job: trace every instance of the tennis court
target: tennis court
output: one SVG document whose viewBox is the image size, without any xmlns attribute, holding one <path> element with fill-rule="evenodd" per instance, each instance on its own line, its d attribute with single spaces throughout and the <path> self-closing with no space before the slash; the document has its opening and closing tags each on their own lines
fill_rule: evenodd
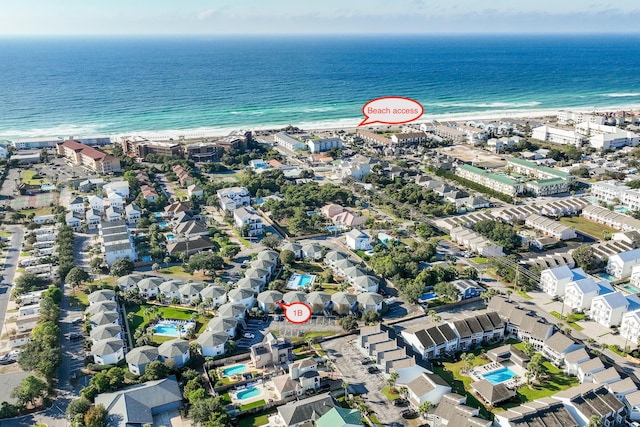
<svg viewBox="0 0 640 427">
<path fill-rule="evenodd" d="M 30 196 L 19 196 L 14 198 L 8 205 L 14 210 L 19 210 L 31 208 L 40 208 L 47 207 L 56 202 L 56 194 L 52 192 L 48 192 Z"/>
</svg>

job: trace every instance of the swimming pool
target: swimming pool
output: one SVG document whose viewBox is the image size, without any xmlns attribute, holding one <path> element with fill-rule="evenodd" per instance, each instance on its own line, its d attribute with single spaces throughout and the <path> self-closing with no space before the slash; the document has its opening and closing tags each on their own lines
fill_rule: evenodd
<svg viewBox="0 0 640 427">
<path fill-rule="evenodd" d="M 599 273 L 598 276 L 599 277 L 606 280 L 610 282 L 612 282 L 618 280 L 614 277 L 606 273 Z"/>
<path fill-rule="evenodd" d="M 241 364 L 226 368 L 222 371 L 223 375 L 224 376 L 228 376 L 240 374 L 246 372 L 247 368 L 248 367 L 244 364 Z"/>
<path fill-rule="evenodd" d="M 483 377 L 493 385 L 499 384 L 509 380 L 517 374 L 510 369 L 506 367 L 483 375 Z"/>
<path fill-rule="evenodd" d="M 168 222 L 166 221 L 162 221 L 158 223 L 159 227 L 162 228 L 167 228 L 168 226 Z"/>
<path fill-rule="evenodd" d="M 237 399 L 240 400 L 244 400 L 252 398 L 260 395 L 261 394 L 261 390 L 255 387 L 251 387 L 240 391 L 236 394 Z"/>
<path fill-rule="evenodd" d="M 156 323 L 153 328 L 155 335 L 162 336 L 179 337 L 184 335 L 189 329 L 193 329 L 195 326 L 195 322 L 189 322 L 177 320 L 163 320 Z M 178 328 L 179 324 L 185 325 L 181 334 Z"/>
<path fill-rule="evenodd" d="M 175 236 L 173 234 L 169 233 L 165 235 L 166 239 L 170 241 L 175 239 Z"/>
<path fill-rule="evenodd" d="M 157 212 L 152 215 L 156 218 L 162 218 L 163 216 L 163 214 L 161 212 Z"/>
<path fill-rule="evenodd" d="M 339 225 L 334 225 L 336 226 L 331 225 L 333 226 L 328 226 L 326 227 L 329 232 L 338 232 L 343 230 L 343 226 Z"/>
<path fill-rule="evenodd" d="M 640 293 L 640 289 L 636 288 L 636 287 L 629 284 L 622 286 L 623 289 L 630 293 L 635 294 Z"/>
<path fill-rule="evenodd" d="M 615 207 L 614 209 L 616 212 L 625 213 L 629 212 L 629 209 L 627 207 L 621 206 L 617 206 L 619 207 Z"/>
<path fill-rule="evenodd" d="M 296 289 L 311 286 L 315 280 L 316 275 L 302 274 L 293 274 L 289 280 L 286 287 L 289 289 Z"/>
<path fill-rule="evenodd" d="M 430 292 L 421 296 L 419 299 L 420 302 L 426 302 L 437 298 L 437 294 L 434 293 L 434 292 Z"/>
</svg>

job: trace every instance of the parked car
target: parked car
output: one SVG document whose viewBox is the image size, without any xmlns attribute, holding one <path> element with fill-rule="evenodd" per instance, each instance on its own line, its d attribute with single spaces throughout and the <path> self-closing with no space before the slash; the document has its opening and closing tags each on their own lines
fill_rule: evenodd
<svg viewBox="0 0 640 427">
<path fill-rule="evenodd" d="M 82 334 L 80 333 L 71 333 L 69 334 L 68 335 L 68 339 L 72 341 L 79 340 L 83 339 L 84 338 Z"/>
<path fill-rule="evenodd" d="M 399 407 L 403 407 L 408 406 L 409 403 L 408 400 L 407 400 L 403 398 L 397 398 L 393 400 L 393 402 L 394 406 Z"/>
<path fill-rule="evenodd" d="M 255 334 L 247 332 L 246 331 L 243 335 L 244 338 L 251 339 L 255 338 Z"/>
<path fill-rule="evenodd" d="M 371 374 L 375 374 L 380 372 L 378 368 L 374 366 L 372 366 L 368 368 L 368 373 Z"/>
<path fill-rule="evenodd" d="M 418 414 L 415 410 L 410 409 L 406 409 L 401 412 L 401 414 L 402 418 L 407 419 L 412 419 L 417 418 Z"/>
<path fill-rule="evenodd" d="M 80 317 L 77 318 L 72 321 L 72 324 L 81 324 L 83 321 L 84 320 Z"/>
<path fill-rule="evenodd" d="M 367 365 L 373 362 L 370 359 L 366 358 L 365 358 L 361 360 L 361 365 Z"/>
</svg>

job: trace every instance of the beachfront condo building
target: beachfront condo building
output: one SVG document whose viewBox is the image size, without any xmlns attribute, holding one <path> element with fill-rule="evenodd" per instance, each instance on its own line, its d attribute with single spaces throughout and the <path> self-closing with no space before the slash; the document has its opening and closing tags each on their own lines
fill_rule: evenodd
<svg viewBox="0 0 640 427">
<path fill-rule="evenodd" d="M 57 153 L 65 157 L 72 164 L 80 166 L 97 173 L 107 174 L 121 171 L 120 162 L 118 158 L 101 150 L 81 143 L 73 140 L 68 140 L 57 144 Z"/>
<path fill-rule="evenodd" d="M 592 113 L 575 112 L 566 110 L 560 110 L 557 115 L 557 120 L 558 124 L 563 125 L 574 123 L 578 123 L 587 122 L 597 124 L 604 124 L 606 117 L 603 115 Z"/>
<path fill-rule="evenodd" d="M 543 141 L 551 142 L 564 145 L 572 145 L 578 147 L 580 147 L 582 143 L 582 137 L 574 131 L 550 127 L 550 126 L 543 125 L 533 129 L 532 134 L 532 138 Z"/>
</svg>

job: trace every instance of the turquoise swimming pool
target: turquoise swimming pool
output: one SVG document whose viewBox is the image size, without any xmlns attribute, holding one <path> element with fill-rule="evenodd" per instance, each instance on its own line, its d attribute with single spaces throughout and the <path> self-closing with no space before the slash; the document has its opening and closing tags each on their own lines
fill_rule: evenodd
<svg viewBox="0 0 640 427">
<path fill-rule="evenodd" d="M 316 275 L 302 274 L 293 274 L 287 283 L 287 288 L 295 290 L 299 288 L 302 288 L 311 286 L 315 280 Z"/>
<path fill-rule="evenodd" d="M 240 364 L 227 368 L 225 368 L 222 373 L 223 373 L 223 376 L 228 376 L 240 374 L 246 372 L 247 368 L 248 367 L 244 364 Z"/>
<path fill-rule="evenodd" d="M 632 285 L 628 284 L 621 287 L 629 293 L 635 294 L 640 293 L 640 289 L 639 289 Z"/>
<path fill-rule="evenodd" d="M 258 396 L 261 394 L 261 390 L 255 387 L 251 387 L 240 391 L 236 394 L 237 399 L 240 400 L 245 400 L 254 397 Z"/>
<path fill-rule="evenodd" d="M 178 320 L 163 320 L 156 323 L 153 328 L 155 335 L 162 336 L 179 337 L 184 335 L 188 329 L 195 327 L 195 323 L 191 322 L 187 322 Z M 181 334 L 178 328 L 178 324 L 182 324 L 184 327 Z"/>
<path fill-rule="evenodd" d="M 492 384 L 495 385 L 509 380 L 517 374 L 510 369 L 506 367 L 483 375 L 484 378 Z"/>
</svg>

